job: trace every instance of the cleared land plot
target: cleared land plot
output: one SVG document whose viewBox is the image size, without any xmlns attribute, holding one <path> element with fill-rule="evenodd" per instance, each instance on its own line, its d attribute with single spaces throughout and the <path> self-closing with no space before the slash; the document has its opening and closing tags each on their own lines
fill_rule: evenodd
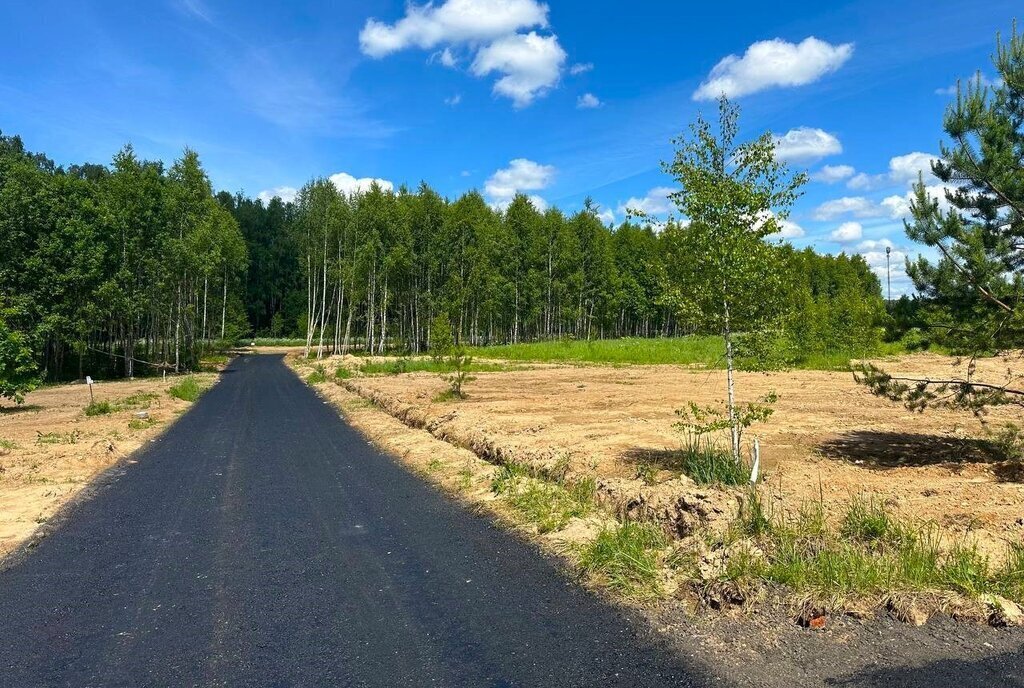
<svg viewBox="0 0 1024 688">
<path fill-rule="evenodd" d="M 1004 554 L 1007 542 L 1019 541 L 1024 534 L 1024 484 L 1019 464 L 1001 460 L 982 439 L 979 422 L 969 414 L 940 410 L 917 414 L 870 394 L 845 372 L 799 370 L 766 374 L 740 373 L 736 382 L 741 401 L 751 400 L 773 390 L 780 396 L 774 417 L 758 430 L 773 508 L 792 512 L 808 501 L 824 500 L 826 511 L 865 493 L 874 494 L 900 515 L 934 521 L 954 540 L 968 536 L 996 560 Z M 523 461 L 568 461 L 570 472 L 626 482 L 642 474 L 664 484 L 678 477 L 679 434 L 673 427 L 675 411 L 691 401 L 708 405 L 725 398 L 724 373 L 668 365 L 640 366 L 553 366 L 478 373 L 466 389 L 470 398 L 458 402 L 434 403 L 446 384 L 436 375 L 420 373 L 355 378 L 349 382 L 365 393 L 383 395 L 399 403 L 428 426 L 464 444 L 486 442 Z M 953 358 L 920 353 L 882 362 L 888 370 L 945 378 L 956 371 Z M 1019 358 L 981 360 L 978 377 L 1003 382 L 1008 371 L 1023 372 Z M 1019 407 L 999 407 L 988 415 L 989 424 L 1024 423 Z"/>
<path fill-rule="evenodd" d="M 6 555 L 31 536 L 34 531 L 87 485 L 90 480 L 160 432 L 168 423 L 190 406 L 191 402 L 171 396 L 167 391 L 178 385 L 182 396 L 189 397 L 192 385 L 182 383 L 185 377 L 97 383 L 94 388 L 96 404 L 90 407 L 89 389 L 84 385 L 63 385 L 44 388 L 28 394 L 24 406 L 0 406 L 0 556 Z M 192 378 L 200 389 L 214 383 L 215 374 L 200 374 Z M 149 418 L 135 417 L 143 411 Z"/>
</svg>

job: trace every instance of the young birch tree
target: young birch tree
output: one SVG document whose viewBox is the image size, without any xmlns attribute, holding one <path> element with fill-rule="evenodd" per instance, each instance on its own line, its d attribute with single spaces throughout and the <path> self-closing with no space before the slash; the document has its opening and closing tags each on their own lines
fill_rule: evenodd
<svg viewBox="0 0 1024 688">
<path fill-rule="evenodd" d="M 783 305 L 779 248 L 767 238 L 777 233 L 807 178 L 804 173 L 794 174 L 776 158 L 771 133 L 765 133 L 753 141 L 737 143 L 739 108 L 723 96 L 719 102 L 719 124 L 717 132 L 701 115 L 691 126 L 689 133 L 673 140 L 676 149 L 673 161 L 662 164 L 666 172 L 675 178 L 681 188 L 670 197 L 687 222 L 671 222 L 664 232 L 668 248 L 666 267 L 668 299 L 682 318 L 706 330 L 720 332 L 724 339 L 727 382 L 727 410 L 733 458 L 739 461 L 742 420 L 737 409 L 734 376 L 737 336 L 752 337 L 768 333 L 778 323 Z"/>
</svg>

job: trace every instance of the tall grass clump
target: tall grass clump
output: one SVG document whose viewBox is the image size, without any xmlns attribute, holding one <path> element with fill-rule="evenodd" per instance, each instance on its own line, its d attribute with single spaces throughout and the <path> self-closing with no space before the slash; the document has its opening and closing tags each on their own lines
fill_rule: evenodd
<svg viewBox="0 0 1024 688">
<path fill-rule="evenodd" d="M 659 568 L 661 553 L 668 545 L 665 536 L 659 528 L 650 523 L 625 522 L 604 530 L 592 541 L 581 547 L 579 555 L 579 564 L 582 570 L 594 576 L 610 588 L 628 597 L 649 598 L 660 595 Z"/>
<path fill-rule="evenodd" d="M 757 494 L 751 494 L 744 502 L 737 519 L 725 540 L 734 546 L 743 539 L 755 543 L 763 556 L 736 558 L 725 567 L 724 578 L 735 580 L 760 579 L 837 605 L 854 598 L 881 598 L 896 593 L 954 591 L 972 599 L 995 593 L 1016 601 L 1024 601 L 1024 544 L 1010 546 L 1005 562 L 997 568 L 970 541 L 945 542 L 936 525 L 897 517 L 882 502 L 855 497 L 832 524 L 821 501 L 805 503 L 795 515 L 785 517 L 767 513 Z"/>
<path fill-rule="evenodd" d="M 687 434 L 684 439 L 680 454 L 681 471 L 700 485 L 717 485 L 736 486 L 748 484 L 751 473 L 751 466 L 747 461 L 742 459 L 738 462 L 733 458 L 730 452 L 710 437 L 694 434 Z"/>
<path fill-rule="evenodd" d="M 323 364 L 316 364 L 313 371 L 306 378 L 307 383 L 312 385 L 326 383 L 327 377 L 326 370 Z"/>
<path fill-rule="evenodd" d="M 202 394 L 205 390 L 194 376 L 187 376 L 172 386 L 168 390 L 168 394 L 172 397 L 190 402 L 195 402 Z"/>
<path fill-rule="evenodd" d="M 94 401 L 85 407 L 84 411 L 85 415 L 91 417 L 109 414 L 115 411 L 114 405 L 108 401 Z"/>
<path fill-rule="evenodd" d="M 548 481 L 531 476 L 526 468 L 519 464 L 511 463 L 502 466 L 492 480 L 491 489 L 497 495 L 503 498 L 524 521 L 535 526 L 540 534 L 559 530 L 565 527 L 571 519 L 585 516 L 595 509 L 594 495 L 597 487 L 593 478 L 570 482 L 564 481 Z"/>
</svg>

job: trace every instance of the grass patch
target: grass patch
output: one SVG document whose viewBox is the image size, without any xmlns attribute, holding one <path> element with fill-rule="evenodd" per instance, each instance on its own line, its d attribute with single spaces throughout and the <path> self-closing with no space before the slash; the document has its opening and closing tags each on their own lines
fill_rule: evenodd
<svg viewBox="0 0 1024 688">
<path fill-rule="evenodd" d="M 108 401 L 94 401 L 85 407 L 84 412 L 86 416 L 91 417 L 110 414 L 115 411 L 114 405 Z"/>
<path fill-rule="evenodd" d="M 456 365 L 448 360 L 436 360 L 425 358 L 399 358 L 394 360 L 384 361 L 371 361 L 362 364 L 359 369 L 360 373 L 367 376 L 394 375 L 417 372 L 424 372 L 438 374 L 452 373 L 456 371 Z M 483 363 L 473 362 L 462 368 L 467 372 L 497 372 L 510 370 L 509 366 L 496 363 Z"/>
<path fill-rule="evenodd" d="M 13 441 L 0 438 L 0 449 L 7 450 L 13 450 L 18 448 L 18 445 Z"/>
<path fill-rule="evenodd" d="M 658 570 L 662 551 L 667 545 L 666 538 L 659 528 L 651 524 L 626 522 L 602 531 L 597 538 L 580 549 L 580 565 L 583 570 L 596 577 L 610 588 L 628 597 L 649 598 L 661 595 Z"/>
<path fill-rule="evenodd" d="M 80 431 L 75 431 L 62 433 L 54 432 L 49 432 L 45 433 L 37 431 L 36 443 L 42 445 L 72 444 L 76 444 L 81 435 Z"/>
<path fill-rule="evenodd" d="M 327 380 L 327 376 L 325 368 L 321 363 L 314 366 L 314 370 L 306 378 L 307 383 L 312 385 L 325 383 Z"/>
<path fill-rule="evenodd" d="M 751 467 L 745 460 L 735 461 L 730 451 L 723 449 L 713 438 L 706 435 L 690 434 L 685 438 L 679 460 L 683 473 L 700 485 L 720 485 L 735 486 L 747 484 L 750 479 Z"/>
<path fill-rule="evenodd" d="M 137 418 L 132 418 L 128 424 L 129 429 L 136 431 L 144 430 L 156 426 L 157 422 L 154 418 L 147 418 L 143 419 Z"/>
<path fill-rule="evenodd" d="M 468 348 L 467 353 L 473 356 L 520 361 L 631 364 L 680 364 L 712 367 L 718 365 L 724 355 L 724 343 L 720 337 L 706 336 L 651 339 L 628 338 L 609 340 L 568 340 Z"/>
<path fill-rule="evenodd" d="M 563 529 L 572 518 L 585 516 L 595 509 L 594 497 L 596 490 L 596 484 L 593 478 L 571 482 L 553 482 L 531 477 L 523 466 L 516 464 L 505 464 L 492 479 L 491 490 L 507 502 L 522 520 L 536 527 L 539 533 L 546 533 Z"/>
<path fill-rule="evenodd" d="M 773 583 L 837 606 L 850 599 L 879 598 L 892 594 L 932 591 L 953 591 L 974 599 L 986 594 L 998 594 L 1018 602 L 1024 601 L 1024 544 L 1011 546 L 1004 563 L 996 568 L 970 541 L 944 542 L 936 525 L 898 518 L 882 503 L 861 498 L 852 500 L 833 526 L 820 503 L 806 503 L 796 515 L 786 518 L 769 515 L 756 495 L 749 495 L 725 543 L 730 550 L 741 554 L 749 549 L 743 543 L 755 544 L 761 556 L 729 556 L 721 574 L 724 579 L 742 583 L 757 581 Z"/>
<path fill-rule="evenodd" d="M 195 402 L 205 391 L 205 389 L 194 376 L 187 376 L 168 389 L 168 393 L 171 397 L 190 402 Z"/>
<path fill-rule="evenodd" d="M 335 379 L 339 381 L 351 379 L 354 375 L 353 370 L 345 366 L 339 366 L 335 371 Z"/>
</svg>

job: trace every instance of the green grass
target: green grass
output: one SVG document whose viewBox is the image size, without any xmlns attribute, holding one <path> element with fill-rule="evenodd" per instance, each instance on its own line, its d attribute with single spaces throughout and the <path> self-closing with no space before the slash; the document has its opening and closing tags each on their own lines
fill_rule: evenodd
<svg viewBox="0 0 1024 688">
<path fill-rule="evenodd" d="M 13 441 L 0 438 L 0 449 L 7 450 L 13 450 L 18 448 L 18 445 Z"/>
<path fill-rule="evenodd" d="M 353 371 L 349 368 L 344 366 L 339 366 L 335 371 L 335 379 L 339 381 L 349 379 L 353 377 L 354 375 Z"/>
<path fill-rule="evenodd" d="M 474 357 L 495 358 L 516 361 L 597 363 L 626 364 L 675 364 L 698 365 L 710 367 L 717 365 L 724 355 L 724 345 L 721 337 L 705 336 L 651 339 L 630 338 L 607 340 L 567 340 L 469 348 L 466 353 Z"/>
<path fill-rule="evenodd" d="M 41 445 L 50 444 L 76 444 L 82 433 L 76 431 L 63 433 L 53 432 L 42 433 L 37 431 L 37 437 L 36 442 Z"/>
<path fill-rule="evenodd" d="M 363 363 L 359 369 L 360 373 L 367 376 L 388 375 L 397 375 L 406 373 L 423 372 L 438 374 L 452 373 L 456 370 L 453 363 L 447 360 L 437 361 L 427 358 L 399 358 L 394 360 L 384 361 L 374 361 Z M 480 363 L 474 362 L 463 368 L 468 372 L 496 372 L 510 370 L 509 366 L 493 363 Z"/>
<path fill-rule="evenodd" d="M 692 435 L 686 437 L 680 453 L 680 463 L 683 473 L 700 485 L 717 485 L 736 486 L 748 484 L 751 473 L 751 468 L 746 461 L 735 461 L 730 451 L 723 448 L 712 438 L 707 436 Z"/>
<path fill-rule="evenodd" d="M 205 389 L 194 376 L 187 376 L 168 389 L 168 394 L 172 397 L 191 402 L 195 402 L 205 391 Z"/>
<path fill-rule="evenodd" d="M 108 401 L 94 401 L 84 408 L 85 415 L 91 417 L 110 414 L 115 411 L 114 405 Z"/>
<path fill-rule="evenodd" d="M 255 338 L 238 339 L 237 346 L 249 346 L 254 344 L 256 346 L 287 346 L 291 347 L 298 346 L 306 346 L 306 338 L 268 337 L 259 337 Z"/>
<path fill-rule="evenodd" d="M 791 590 L 837 604 L 853 598 L 878 598 L 896 593 L 953 591 L 974 599 L 985 594 L 999 594 L 1018 602 L 1024 601 L 1024 544 L 1011 545 L 1004 563 L 997 567 L 969 541 L 944 542 L 936 525 L 898 518 L 879 502 L 857 498 L 848 504 L 835 526 L 831 526 L 821 504 L 806 504 L 791 518 L 772 517 L 754 495 L 748 496 L 737 522 L 726 539 L 738 556 L 730 556 L 721 574 L 724 579 L 747 584 L 758 581 L 779 584 Z M 748 538 L 764 556 L 750 556 L 740 544 Z"/>
<path fill-rule="evenodd" d="M 531 477 L 523 466 L 516 464 L 505 464 L 492 480 L 491 488 L 494 493 L 503 498 L 523 521 L 535 526 L 541 534 L 563 529 L 572 518 L 585 516 L 594 510 L 596 485 L 592 478 L 573 482 L 554 482 Z"/>
<path fill-rule="evenodd" d="M 666 538 L 659 528 L 651 524 L 626 522 L 604 530 L 592 541 L 581 547 L 579 561 L 581 568 L 586 572 L 596 577 L 610 588 L 626 596 L 640 598 L 650 598 L 660 595 L 659 570 L 661 552 L 667 545 Z"/>
<path fill-rule="evenodd" d="M 137 418 L 131 418 L 128 424 L 129 429 L 138 431 L 147 429 L 156 425 L 157 421 L 152 418 L 147 418 L 143 419 Z"/>
<path fill-rule="evenodd" d="M 321 384 L 327 381 L 327 376 L 325 367 L 321 364 L 314 365 L 314 370 L 307 376 L 306 380 L 308 384 Z"/>
</svg>

